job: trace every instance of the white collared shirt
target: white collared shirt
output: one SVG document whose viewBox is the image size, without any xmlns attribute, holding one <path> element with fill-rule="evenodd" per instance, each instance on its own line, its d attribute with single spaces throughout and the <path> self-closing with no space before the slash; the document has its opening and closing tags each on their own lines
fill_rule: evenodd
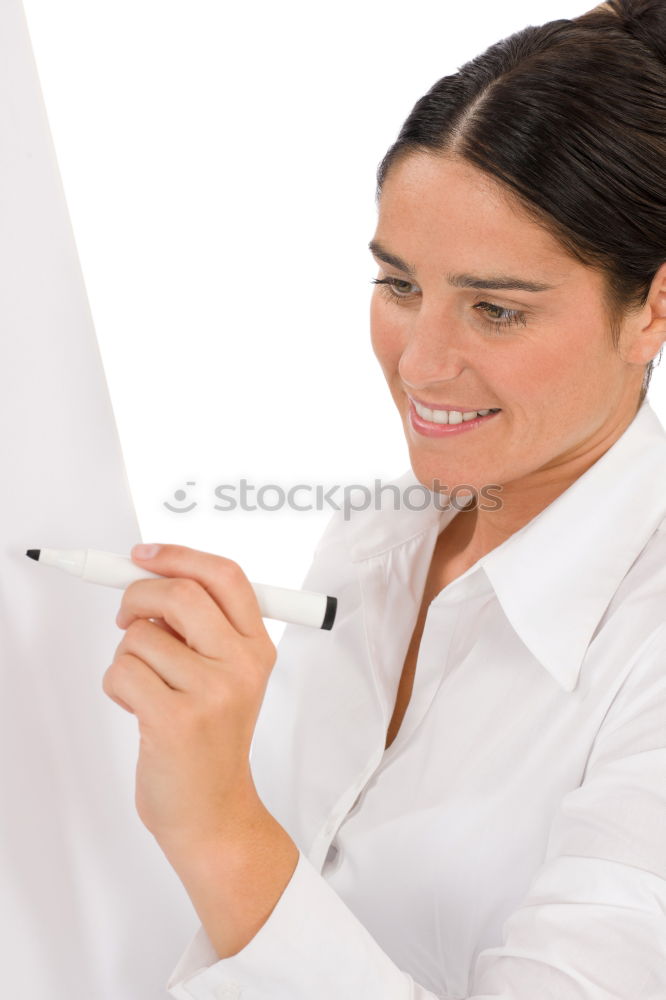
<svg viewBox="0 0 666 1000">
<path fill-rule="evenodd" d="M 302 587 L 338 596 L 337 618 L 331 632 L 287 625 L 255 730 L 251 759 L 254 780 L 262 800 L 300 848 L 296 870 L 266 922 L 240 953 L 220 961 L 201 926 L 166 985 L 176 1000 L 452 1000 L 663 1000 L 666 996 L 666 432 L 646 399 L 626 431 L 601 458 L 537 516 L 445 587 L 430 603 L 421 640 L 412 696 L 396 739 L 385 751 L 387 731 L 437 536 L 458 510 L 431 503 L 423 510 L 409 509 L 384 487 L 382 509 L 332 515 Z M 394 482 L 402 492 L 417 481 L 411 470 Z"/>
</svg>

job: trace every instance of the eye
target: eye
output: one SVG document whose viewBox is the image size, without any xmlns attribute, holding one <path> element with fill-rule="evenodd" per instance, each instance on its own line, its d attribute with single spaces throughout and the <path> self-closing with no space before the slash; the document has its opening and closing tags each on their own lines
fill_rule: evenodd
<svg viewBox="0 0 666 1000">
<path fill-rule="evenodd" d="M 385 278 L 383 279 L 372 279 L 372 283 L 376 285 L 385 286 L 382 290 L 388 293 L 388 298 L 394 300 L 406 298 L 407 296 L 398 291 L 399 286 L 416 287 L 411 285 L 411 283 L 400 279 L 392 278 Z"/>
<path fill-rule="evenodd" d="M 526 316 L 524 312 L 510 309 L 486 302 L 479 302 L 473 307 L 485 313 L 487 318 L 489 311 L 495 310 L 501 314 L 500 318 L 496 319 L 484 319 L 484 323 L 489 329 L 491 333 L 496 333 L 503 328 L 509 327 L 514 325 L 519 326 L 525 326 L 527 322 Z"/>
<path fill-rule="evenodd" d="M 491 334 L 497 334 L 503 329 L 515 325 L 524 327 L 527 323 L 526 315 L 523 311 L 510 309 L 491 303 L 483 301 L 475 304 L 473 308 L 486 315 L 482 321 L 484 325 Z M 416 287 L 409 282 L 401 279 L 389 277 L 381 279 L 372 279 L 373 284 L 383 286 L 382 291 L 389 300 L 400 305 L 411 297 L 410 293 L 399 291 L 401 287 Z M 501 314 L 496 318 L 488 318 L 493 312 Z"/>
</svg>

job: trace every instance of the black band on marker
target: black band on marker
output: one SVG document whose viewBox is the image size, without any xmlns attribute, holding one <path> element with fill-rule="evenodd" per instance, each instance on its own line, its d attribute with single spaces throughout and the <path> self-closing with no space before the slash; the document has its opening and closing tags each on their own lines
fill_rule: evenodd
<svg viewBox="0 0 666 1000">
<path fill-rule="evenodd" d="M 326 610 L 321 628 L 322 629 L 330 630 L 331 629 L 335 619 L 337 607 L 337 597 L 327 596 Z"/>
</svg>

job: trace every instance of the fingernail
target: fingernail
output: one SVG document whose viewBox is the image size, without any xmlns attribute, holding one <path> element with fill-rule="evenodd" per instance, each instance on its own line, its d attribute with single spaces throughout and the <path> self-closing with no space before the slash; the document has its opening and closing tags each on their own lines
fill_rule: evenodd
<svg viewBox="0 0 666 1000">
<path fill-rule="evenodd" d="M 159 551 L 161 546 L 158 544 L 137 544 L 132 549 L 131 556 L 141 559 L 149 559 L 155 556 Z"/>
</svg>

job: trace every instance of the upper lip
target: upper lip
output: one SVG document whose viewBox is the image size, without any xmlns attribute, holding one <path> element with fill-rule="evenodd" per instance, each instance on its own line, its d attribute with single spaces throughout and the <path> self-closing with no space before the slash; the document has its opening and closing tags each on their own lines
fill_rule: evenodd
<svg viewBox="0 0 666 1000">
<path fill-rule="evenodd" d="M 477 412 L 481 409 L 497 409 L 497 407 L 479 407 L 452 405 L 441 403 L 436 404 L 421 400 L 409 395 L 407 396 L 411 401 L 434 411 L 443 410 L 459 412 L 463 413 L 472 411 Z"/>
</svg>

